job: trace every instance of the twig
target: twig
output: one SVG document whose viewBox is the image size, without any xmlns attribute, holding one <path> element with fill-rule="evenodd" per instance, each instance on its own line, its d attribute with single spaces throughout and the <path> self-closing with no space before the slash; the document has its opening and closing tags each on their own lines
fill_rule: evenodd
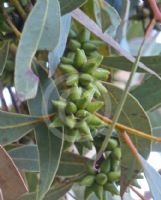
<svg viewBox="0 0 161 200">
<path fill-rule="evenodd" d="M 121 132 L 125 130 L 127 132 L 138 136 L 141 137 L 151 140 L 155 141 L 156 142 L 161 142 L 161 138 L 156 137 L 147 133 L 145 133 L 141 131 L 134 129 L 119 123 L 116 123 L 115 127 L 121 131 Z M 113 121 L 107 117 L 100 115 L 102 114 L 96 113 L 97 118 L 98 117 L 103 121 L 108 124 L 112 124 Z"/>
<path fill-rule="evenodd" d="M 11 87 L 9 86 L 7 87 L 11 97 L 12 102 L 16 112 L 19 113 L 21 113 L 19 106 L 18 107 L 17 102 L 15 98 L 15 94 L 13 92 Z"/>
<path fill-rule="evenodd" d="M 157 4 L 156 0 L 148 0 L 149 4 L 150 7 L 153 13 L 154 19 L 157 21 L 161 22 L 161 13 L 157 5 Z"/>
<path fill-rule="evenodd" d="M 14 5 L 16 9 L 23 19 L 24 21 L 26 19 L 27 15 L 25 11 L 18 0 L 10 0 L 10 2 Z"/>
<path fill-rule="evenodd" d="M 134 187 L 130 186 L 131 190 L 142 200 L 146 200 L 143 195 L 138 192 Z"/>
</svg>

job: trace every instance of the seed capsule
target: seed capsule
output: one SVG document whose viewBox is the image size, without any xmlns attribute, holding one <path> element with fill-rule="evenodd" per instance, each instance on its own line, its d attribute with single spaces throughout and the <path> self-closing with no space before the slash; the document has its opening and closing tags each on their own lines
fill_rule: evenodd
<svg viewBox="0 0 161 200">
<path fill-rule="evenodd" d="M 86 29 L 85 29 L 80 33 L 79 37 L 79 41 L 82 43 L 83 43 L 89 40 L 90 38 L 90 31 L 89 31 Z"/>
<path fill-rule="evenodd" d="M 84 42 L 86 43 L 83 43 L 82 47 L 86 53 L 88 53 L 96 50 L 97 49 L 96 45 L 93 44 L 89 42 Z"/>
<path fill-rule="evenodd" d="M 69 97 L 69 99 L 75 101 L 73 100 L 80 99 L 82 92 L 82 88 L 78 87 L 79 86 L 74 86 L 71 90 Z"/>
<path fill-rule="evenodd" d="M 78 74 L 73 74 L 69 76 L 66 81 L 66 85 L 69 86 L 73 86 L 78 84 L 78 80 L 79 78 Z"/>
<path fill-rule="evenodd" d="M 107 175 L 103 173 L 99 173 L 98 175 L 97 173 L 96 180 L 97 184 L 102 185 L 104 185 L 107 181 L 108 180 Z"/>
<path fill-rule="evenodd" d="M 71 65 L 67 64 L 60 64 L 59 66 L 61 70 L 62 68 L 63 72 L 70 74 L 74 74 L 79 72 Z"/>
<path fill-rule="evenodd" d="M 89 83 L 93 81 L 93 77 L 91 75 L 83 73 L 83 75 L 82 73 L 79 77 L 79 81 L 81 85 L 85 86 L 89 84 Z"/>
<path fill-rule="evenodd" d="M 93 72 L 93 76 L 97 79 L 99 80 L 106 81 L 107 80 L 110 73 L 109 71 L 102 68 L 98 68 Z"/>
<path fill-rule="evenodd" d="M 66 102 L 60 100 L 56 101 L 58 100 L 53 100 L 52 103 L 55 108 L 62 110 L 64 110 L 66 106 Z"/>
<path fill-rule="evenodd" d="M 104 185 L 104 189 L 109 192 L 113 195 L 119 195 L 119 191 L 116 185 L 117 184 L 112 183 L 108 183 Z"/>
<path fill-rule="evenodd" d="M 98 81 L 94 84 L 96 84 L 96 86 L 101 93 L 103 94 L 107 93 L 107 89 L 106 88 L 101 82 Z"/>
<path fill-rule="evenodd" d="M 95 180 L 95 176 L 93 175 L 89 175 L 85 177 L 81 180 L 80 185 L 83 186 L 89 187 L 93 184 Z"/>
<path fill-rule="evenodd" d="M 81 118 L 85 118 L 88 114 L 88 112 L 87 111 L 82 109 L 83 110 L 79 110 L 76 114 L 76 117 Z"/>
<path fill-rule="evenodd" d="M 79 49 L 81 47 L 81 45 L 77 40 L 73 39 L 72 38 L 69 42 L 69 45 L 68 46 L 71 51 L 76 51 L 78 47 Z"/>
<path fill-rule="evenodd" d="M 121 149 L 122 148 L 118 147 L 114 149 L 112 153 L 112 157 L 117 160 L 120 160 L 121 158 Z"/>
<path fill-rule="evenodd" d="M 90 89 L 85 91 L 84 93 L 83 91 L 82 98 L 84 98 L 89 102 L 92 100 L 95 92 L 95 88 L 94 87 Z"/>
<path fill-rule="evenodd" d="M 103 190 L 104 192 L 103 186 L 96 184 L 95 184 L 94 188 L 96 189 L 94 190 L 96 195 L 97 196 L 99 200 L 103 200 Z"/>
<path fill-rule="evenodd" d="M 100 167 L 101 171 L 102 172 L 106 174 L 109 172 L 110 172 L 111 168 L 111 163 L 110 159 L 107 159 L 102 162 Z"/>
<path fill-rule="evenodd" d="M 120 169 L 120 160 L 116 160 L 112 158 L 111 160 L 112 164 L 112 171 L 119 171 Z"/>
<path fill-rule="evenodd" d="M 78 69 L 84 65 L 87 61 L 87 58 L 85 54 L 84 50 L 78 49 L 77 48 L 74 60 L 74 64 L 77 69 Z"/>
<path fill-rule="evenodd" d="M 67 57 L 63 57 L 62 56 L 61 61 L 63 64 L 67 64 L 72 65 L 73 63 L 73 59 Z"/>
<path fill-rule="evenodd" d="M 84 98 L 77 99 L 74 101 L 78 109 L 84 109 L 86 106 L 88 102 L 88 99 L 84 97 Z"/>
<path fill-rule="evenodd" d="M 67 116 L 65 119 L 65 123 L 69 128 L 73 129 L 75 127 L 76 123 L 75 117 L 71 115 L 72 116 Z"/>
<path fill-rule="evenodd" d="M 92 113 L 93 113 L 99 110 L 103 107 L 104 103 L 105 102 L 99 101 L 94 101 L 96 102 L 92 102 L 88 103 L 86 107 L 87 111 L 91 112 Z"/>
<path fill-rule="evenodd" d="M 62 127 L 63 125 L 63 124 L 59 117 L 55 117 L 53 122 L 49 124 L 49 128 L 53 128 Z"/>
<path fill-rule="evenodd" d="M 113 151 L 118 145 L 118 141 L 116 139 L 110 138 L 108 142 L 108 146 L 107 146 L 106 150 L 111 151 Z"/>
<path fill-rule="evenodd" d="M 112 171 L 108 173 L 108 178 L 109 182 L 111 182 L 118 181 L 120 178 L 120 171 Z"/>
<path fill-rule="evenodd" d="M 77 112 L 77 108 L 75 104 L 73 102 L 69 102 L 67 105 L 65 110 L 67 114 L 72 114 Z"/>
</svg>

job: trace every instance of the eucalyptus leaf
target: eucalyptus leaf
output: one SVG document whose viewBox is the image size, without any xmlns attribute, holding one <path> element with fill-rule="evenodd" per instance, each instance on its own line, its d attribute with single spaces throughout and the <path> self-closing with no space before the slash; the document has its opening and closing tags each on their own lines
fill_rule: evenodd
<svg viewBox="0 0 161 200">
<path fill-rule="evenodd" d="M 15 79 L 15 87 L 21 100 L 26 100 L 35 97 L 37 90 L 39 81 L 38 77 L 34 74 L 31 68 L 32 59 L 38 48 L 41 37 L 44 30 L 47 17 L 48 9 L 48 1 L 38 0 L 29 15 L 25 23 L 21 37 L 18 47 L 16 57 Z"/>
<path fill-rule="evenodd" d="M 67 13 L 68 13 L 84 4 L 87 0 L 67 0 L 69 1 L 63 0 L 59 0 L 61 9 L 61 14 L 64 15 Z"/>
<path fill-rule="evenodd" d="M 37 145 L 27 145 L 25 146 L 24 146 L 16 148 L 13 149 L 8 152 L 9 154 L 12 158 L 18 168 L 24 171 L 33 172 L 39 172 L 39 162 Z M 65 151 L 62 155 L 60 162 L 60 164 L 56 175 L 58 176 L 62 176 L 66 177 L 70 176 L 74 176 L 79 174 L 85 172 L 86 168 L 86 164 L 89 159 L 83 157 L 72 153 L 66 152 Z"/>
<path fill-rule="evenodd" d="M 148 134 L 151 134 L 151 125 L 148 116 L 141 105 L 139 103 L 136 98 L 135 98 L 130 94 L 128 94 L 127 99 L 125 103 L 120 116 L 118 122 L 127 126 L 144 132 Z M 121 193 L 123 194 L 130 183 L 135 177 L 136 174 L 142 169 L 141 166 L 138 162 L 133 156 L 126 143 L 125 142 L 121 140 L 121 145 L 122 155 L 127 155 L 122 157 L 121 163 L 122 173 L 121 177 L 122 181 L 121 188 Z M 115 112 L 115 110 L 120 100 L 123 90 L 109 83 L 108 83 L 103 84 L 107 87 L 109 96 L 111 97 L 111 118 Z M 138 150 L 139 153 L 146 158 L 147 158 L 150 152 L 151 148 L 151 141 L 148 140 L 134 135 L 130 135 L 130 137 Z"/>
<path fill-rule="evenodd" d="M 62 17 L 61 18 L 61 28 L 59 41 L 55 49 L 49 53 L 48 57 L 49 63 L 49 76 L 52 76 L 60 61 L 60 59 L 63 55 L 64 51 L 66 47 L 67 39 L 69 32 L 71 24 L 71 17 L 68 13 L 68 15 L 66 15 Z"/>
<path fill-rule="evenodd" d="M 42 200 L 49 189 L 53 181 L 59 166 L 60 159 L 63 145 L 64 137 L 63 130 L 61 129 L 51 129 L 49 130 L 48 126 L 50 122 L 50 119 L 44 121 L 44 123 L 40 125 L 35 128 L 35 133 L 38 149 L 39 154 L 40 174 L 40 179 L 37 196 L 37 200 Z M 51 101 L 54 99 L 58 99 L 59 95 L 55 84 L 53 80 L 52 79 L 48 79 L 47 74 L 45 71 L 38 67 L 37 72 L 37 73 L 40 78 L 40 82 L 38 92 L 36 97 L 32 100 L 28 101 L 29 109 L 31 114 L 40 115 L 46 115 L 50 113 L 50 112 L 54 112 Z"/>
<path fill-rule="evenodd" d="M 154 200 L 160 200 L 161 198 L 161 192 L 160 188 L 161 184 L 161 175 L 149 164 L 148 163 L 142 156 L 140 156 L 142 163 L 143 168 L 144 170 L 144 174 L 149 185 L 150 189 L 152 195 Z"/>
<path fill-rule="evenodd" d="M 1 48 L 0 49 L 0 76 L 1 76 L 5 67 L 8 55 L 9 49 L 9 42 L 7 41 L 8 42 L 3 42 L 3 44 Z"/>
<path fill-rule="evenodd" d="M 158 78 L 151 76 L 153 77 L 151 77 L 147 79 L 140 85 L 130 92 L 135 96 L 146 111 L 154 110 L 155 109 L 161 105 L 161 80 L 157 79 Z"/>
<path fill-rule="evenodd" d="M 56 186 L 49 190 L 49 192 L 45 195 L 44 200 L 58 200 L 66 194 L 71 188 L 73 183 L 67 183 L 63 184 L 59 184 L 58 186 Z M 29 193 L 24 195 L 19 199 L 17 200 L 35 200 L 36 196 L 36 193 Z"/>
<path fill-rule="evenodd" d="M 0 144 L 3 145 L 9 144 L 19 139 L 25 135 L 30 131 L 39 123 L 42 123 L 40 122 L 44 120 L 42 118 L 40 121 L 40 117 L 36 117 L 28 115 L 19 114 L 7 112 L 0 111 Z"/>
<path fill-rule="evenodd" d="M 47 17 L 45 24 L 45 26 L 42 33 L 41 38 L 39 42 L 38 49 L 43 50 L 52 50 L 57 46 L 60 36 L 60 14 L 61 16 L 60 12 L 60 8 L 59 1 L 57 0 L 49 0 L 48 6 Z"/>
<path fill-rule="evenodd" d="M 102 63 L 102 66 L 103 64 L 105 68 L 112 68 L 127 71 L 131 71 L 131 69 L 132 63 L 124 57 L 122 56 L 112 56 L 110 57 L 105 57 Z M 149 68 L 158 74 L 161 74 L 160 61 L 161 63 L 161 56 L 143 56 L 140 61 L 145 64 Z M 138 72 L 144 73 L 148 73 L 147 72 L 140 68 L 138 68 Z"/>
</svg>

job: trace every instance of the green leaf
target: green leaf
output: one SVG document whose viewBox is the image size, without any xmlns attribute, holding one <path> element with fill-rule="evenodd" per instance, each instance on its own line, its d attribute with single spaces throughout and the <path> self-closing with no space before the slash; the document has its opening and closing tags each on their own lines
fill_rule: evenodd
<svg viewBox="0 0 161 200">
<path fill-rule="evenodd" d="M 69 182 L 71 183 L 60 184 L 56 186 L 49 190 L 49 191 L 44 198 L 44 200 L 58 200 L 66 194 L 71 188 L 73 184 L 74 183 Z M 18 200 L 35 200 L 36 196 L 36 193 L 29 193 L 24 195 Z"/>
<path fill-rule="evenodd" d="M 13 142 L 19 139 L 25 135 L 34 128 L 37 124 L 41 122 L 40 118 L 32 116 L 20 114 L 18 114 L 7 112 L 0 111 L 0 143 L 1 145 L 5 145 Z"/>
<path fill-rule="evenodd" d="M 151 134 L 151 127 L 149 119 L 147 115 L 142 107 L 136 99 L 130 94 L 129 93 L 127 99 L 125 103 L 119 119 L 118 122 L 127 126 L 144 132 L 148 134 Z M 121 163 L 122 173 L 122 181 L 121 190 L 122 194 L 124 193 L 127 187 L 135 176 L 141 169 L 141 167 L 137 160 L 134 158 L 126 143 L 121 140 L 121 145 L 122 155 L 127 155 L 122 157 Z M 111 99 L 111 111 L 110 116 L 112 117 L 119 102 L 122 94 L 123 90 L 118 88 L 115 86 L 109 83 L 104 83 L 108 90 L 108 93 Z M 151 142 L 141 137 L 136 136 L 134 135 L 130 135 L 130 137 L 141 155 L 147 158 L 150 152 L 151 146 Z M 106 99 L 108 99 L 107 96 Z"/>
<path fill-rule="evenodd" d="M 161 192 L 160 188 L 161 182 L 161 175 L 150 165 L 148 163 L 141 155 L 140 159 L 141 157 L 142 165 L 144 170 L 144 174 L 149 185 L 150 189 L 152 195 L 154 200 L 160 200 L 161 198 Z"/>
<path fill-rule="evenodd" d="M 131 62 L 124 57 L 122 56 L 113 56 L 109 57 L 105 57 L 102 63 L 105 66 L 103 67 L 110 69 L 108 68 L 113 68 L 121 70 L 130 71 L 131 71 L 131 64 L 132 66 Z M 140 61 L 145 64 L 149 68 L 158 74 L 161 74 L 161 70 L 160 66 L 161 60 L 161 56 L 149 56 L 145 57 L 141 57 L 141 59 Z M 140 68 L 138 68 L 138 72 L 146 73 L 146 71 Z"/>
<path fill-rule="evenodd" d="M 0 76 L 1 76 L 5 67 L 8 55 L 9 49 L 9 42 L 7 41 L 6 43 L 5 41 L 0 49 Z"/>
<path fill-rule="evenodd" d="M 35 97 L 37 91 L 39 79 L 38 78 L 33 72 L 31 68 L 31 64 L 33 57 L 37 50 L 45 25 L 46 19 L 47 19 L 48 5 L 48 1 L 45 1 L 39 0 L 35 5 L 29 15 L 25 23 L 21 37 L 17 51 L 16 58 L 15 79 L 15 87 L 18 93 L 21 100 L 26 100 Z"/>
<path fill-rule="evenodd" d="M 49 53 L 48 57 L 49 61 L 49 73 L 50 77 L 52 76 L 60 61 L 60 59 L 63 55 L 64 51 L 65 50 L 68 36 L 71 24 L 71 17 L 70 15 L 66 15 L 62 17 L 61 18 L 61 29 L 59 41 L 56 47 L 53 51 Z"/>
<path fill-rule="evenodd" d="M 87 1 L 88 0 L 67 0 L 69 1 L 63 0 L 59 0 L 61 9 L 61 14 L 63 15 L 70 12 L 75 9 L 79 7 Z"/>
<path fill-rule="evenodd" d="M 155 109 L 161 105 L 161 80 L 157 79 L 157 78 L 152 76 L 146 80 L 139 86 L 134 89 L 131 93 L 135 96 L 146 111 L 154 110 Z"/>
<path fill-rule="evenodd" d="M 10 156 L 11 156 L 18 168 L 25 171 L 34 172 L 39 172 L 39 162 L 37 145 L 26 145 L 28 146 L 24 146 L 17 148 L 13 149 L 8 152 Z M 90 160 L 88 159 L 83 157 L 72 153 L 66 152 L 64 153 L 63 153 L 61 158 L 59 167 L 57 172 L 57 176 L 66 176 L 64 177 L 70 176 L 74 176 L 84 172 L 86 169 L 86 162 Z"/>
<path fill-rule="evenodd" d="M 39 42 L 39 44 L 38 49 L 45 50 L 53 50 L 57 45 L 59 40 L 60 34 L 60 8 L 59 1 L 57 0 L 48 0 L 48 5 L 47 18 L 45 24 L 45 26 L 42 33 L 41 38 Z"/>
<path fill-rule="evenodd" d="M 49 189 L 53 181 L 59 166 L 60 159 L 63 145 L 64 137 L 63 130 L 55 129 L 48 129 L 48 126 L 50 122 L 50 119 L 44 121 L 44 123 L 40 125 L 35 128 L 35 134 L 38 147 L 39 156 L 40 164 L 40 181 L 37 196 L 37 200 L 42 200 L 45 195 Z M 51 100 L 60 98 L 53 80 L 52 79 L 48 79 L 46 72 L 40 68 L 37 69 L 39 69 L 38 73 L 40 78 L 40 82 L 38 92 L 36 97 L 32 100 L 28 101 L 29 109 L 31 114 L 40 115 L 46 115 L 49 113 L 54 112 Z"/>
</svg>

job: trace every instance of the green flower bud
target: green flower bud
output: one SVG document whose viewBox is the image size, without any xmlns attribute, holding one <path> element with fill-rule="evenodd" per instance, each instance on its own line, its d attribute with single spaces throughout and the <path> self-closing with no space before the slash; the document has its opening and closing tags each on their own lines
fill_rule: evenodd
<svg viewBox="0 0 161 200">
<path fill-rule="evenodd" d="M 69 45 L 68 46 L 71 51 L 76 51 L 78 47 L 79 49 L 81 47 L 81 45 L 77 40 L 73 39 L 72 38 L 69 42 Z"/>
<path fill-rule="evenodd" d="M 99 110 L 104 106 L 104 102 L 100 101 L 94 101 L 96 102 L 92 102 L 88 103 L 86 107 L 87 111 L 91 112 L 92 113 L 93 113 Z"/>
<path fill-rule="evenodd" d="M 112 151 L 118 146 L 118 142 L 117 139 L 110 138 L 108 142 L 108 144 L 106 150 L 111 151 Z"/>
<path fill-rule="evenodd" d="M 94 190 L 96 195 L 97 196 L 99 200 L 103 200 L 103 196 L 104 190 L 102 185 L 99 185 L 95 184 L 94 188 L 96 189 Z"/>
<path fill-rule="evenodd" d="M 98 175 L 97 173 L 96 180 L 97 184 L 102 185 L 104 185 L 107 181 L 108 180 L 107 175 L 103 173 L 99 173 Z"/>
<path fill-rule="evenodd" d="M 88 175 L 82 179 L 80 183 L 81 186 L 84 186 L 89 187 L 93 184 L 95 180 L 95 176 L 93 175 Z"/>
<path fill-rule="evenodd" d="M 110 172 L 111 168 L 111 163 L 110 159 L 107 159 L 102 162 L 100 167 L 101 171 L 102 172 L 108 174 L 106 173 Z"/>
<path fill-rule="evenodd" d="M 75 101 L 73 100 L 80 99 L 82 92 L 82 88 L 77 86 L 74 86 L 71 90 L 69 97 L 69 99 Z"/>
<path fill-rule="evenodd" d="M 72 115 L 71 116 L 67 116 L 65 119 L 65 123 L 69 128 L 73 129 L 75 127 L 76 123 L 75 117 Z"/>
<path fill-rule="evenodd" d="M 69 36 L 71 38 L 76 38 L 77 37 L 77 33 L 72 29 L 70 29 Z"/>
<path fill-rule="evenodd" d="M 84 97 L 84 98 L 77 99 L 74 101 L 78 109 L 84 109 L 86 106 L 88 102 L 88 99 Z"/>
<path fill-rule="evenodd" d="M 55 117 L 53 123 L 52 121 L 49 125 L 49 128 L 53 128 L 62 127 L 63 125 L 63 124 L 60 118 L 59 117 Z"/>
<path fill-rule="evenodd" d="M 87 173 L 93 175 L 97 174 L 96 173 L 96 171 L 93 166 L 93 163 L 89 162 L 88 162 L 86 166 L 87 168 Z"/>
<path fill-rule="evenodd" d="M 65 110 L 67 114 L 72 114 L 77 112 L 77 108 L 75 104 L 73 102 L 69 102 L 67 105 Z"/>
<path fill-rule="evenodd" d="M 89 115 L 86 119 L 87 122 L 89 126 L 100 126 L 105 125 L 103 121 L 99 118 L 93 114 L 89 114 Z"/>
<path fill-rule="evenodd" d="M 71 143 L 74 143 L 77 139 L 79 134 L 79 130 L 75 129 L 72 129 L 68 130 L 67 135 L 65 135 L 65 140 L 66 140 Z"/>
<path fill-rule="evenodd" d="M 120 171 L 112 171 L 108 173 L 108 178 L 109 182 L 112 182 L 119 181 L 121 173 L 120 175 Z"/>
<path fill-rule="evenodd" d="M 116 160 L 112 158 L 111 160 L 112 166 L 112 171 L 119 171 L 120 169 L 120 160 Z"/>
<path fill-rule="evenodd" d="M 84 200 L 89 200 L 91 196 L 94 192 L 94 188 L 92 187 L 86 187 L 84 195 Z"/>
<path fill-rule="evenodd" d="M 67 57 L 63 57 L 62 56 L 61 61 L 63 64 L 72 65 L 73 63 L 73 59 Z"/>
<path fill-rule="evenodd" d="M 119 195 L 119 191 L 116 185 L 117 184 L 112 183 L 108 183 L 104 185 L 104 189 L 109 192 L 113 195 Z"/>
<path fill-rule="evenodd" d="M 89 31 L 86 29 L 85 29 L 80 33 L 79 37 L 79 41 L 82 43 L 83 43 L 89 40 L 90 38 L 90 33 L 91 35 L 90 31 Z"/>
<path fill-rule="evenodd" d="M 93 73 L 93 75 L 96 79 L 104 81 L 107 81 L 108 77 L 110 73 L 109 71 L 102 68 L 97 68 Z"/>
<path fill-rule="evenodd" d="M 83 91 L 82 98 L 84 98 L 89 102 L 92 100 L 95 92 L 95 87 L 94 87 L 90 89 L 85 91 L 84 93 Z"/>
<path fill-rule="evenodd" d="M 114 149 L 112 153 L 112 157 L 117 160 L 120 160 L 121 158 L 121 149 L 122 148 L 118 147 Z"/>
<path fill-rule="evenodd" d="M 87 58 L 85 54 L 84 50 L 78 49 L 77 48 L 74 60 L 74 64 L 77 69 L 78 69 L 84 65 L 87 61 Z"/>
<path fill-rule="evenodd" d="M 79 123 L 79 127 L 80 131 L 81 131 L 86 134 L 89 135 L 91 134 L 90 129 L 87 123 L 85 122 L 87 121 L 82 121 Z"/>
<path fill-rule="evenodd" d="M 65 64 L 60 64 L 59 66 L 62 71 L 69 74 L 73 74 L 74 72 L 74 74 L 79 72 L 71 65 Z"/>
<path fill-rule="evenodd" d="M 67 58 L 71 59 L 73 62 L 75 57 L 75 52 L 68 52 L 67 54 Z"/>
<path fill-rule="evenodd" d="M 66 108 L 66 102 L 59 100 L 52 100 L 52 103 L 54 107 L 58 109 L 63 110 Z"/>
<path fill-rule="evenodd" d="M 97 49 L 96 45 L 93 44 L 89 42 L 84 42 L 86 43 L 83 43 L 82 47 L 84 50 L 84 51 L 88 53 L 96 50 Z"/>
<path fill-rule="evenodd" d="M 73 86 L 78 84 L 78 80 L 79 78 L 78 74 L 73 74 L 69 76 L 66 81 L 66 85 L 69 86 Z"/>
<path fill-rule="evenodd" d="M 131 184 L 132 185 L 135 187 L 139 188 L 140 190 L 141 188 L 141 187 L 138 182 L 137 180 L 133 180 Z"/>
<path fill-rule="evenodd" d="M 79 77 L 79 81 L 81 85 L 85 86 L 89 84 L 89 83 L 93 81 L 93 77 L 91 75 L 83 73 L 83 75 L 82 73 Z"/>
<path fill-rule="evenodd" d="M 76 114 L 76 117 L 81 118 L 85 118 L 88 114 L 88 112 L 87 111 L 82 109 L 83 110 L 78 110 Z"/>
<path fill-rule="evenodd" d="M 101 82 L 97 81 L 95 84 L 99 91 L 103 94 L 107 93 L 107 89 L 106 88 Z"/>
</svg>

